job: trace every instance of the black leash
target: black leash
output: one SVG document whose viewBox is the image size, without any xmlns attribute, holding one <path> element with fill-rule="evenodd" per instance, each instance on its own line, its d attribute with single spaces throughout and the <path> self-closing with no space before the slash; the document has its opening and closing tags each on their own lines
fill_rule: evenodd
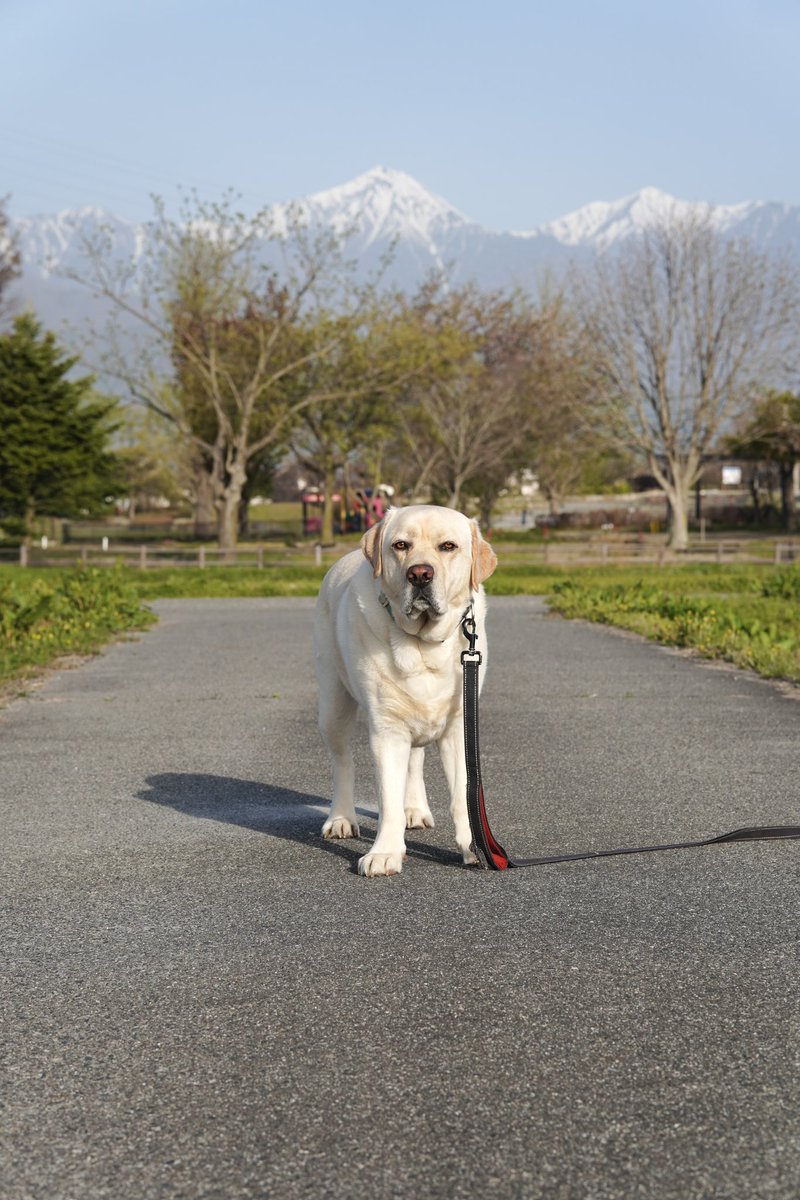
<svg viewBox="0 0 800 1200">
<path fill-rule="evenodd" d="M 733 842 L 800 838 L 800 825 L 745 827 L 714 837 L 662 845 L 630 847 L 519 859 L 510 857 L 493 835 L 486 814 L 480 763 L 478 702 L 479 694 L 479 670 L 483 656 L 476 650 L 477 634 L 473 610 L 471 604 L 462 619 L 462 631 L 470 647 L 461 654 L 463 670 L 463 702 L 467 780 L 467 804 L 472 837 L 472 849 L 484 869 L 498 870 L 621 855 L 690 848 Z"/>
</svg>

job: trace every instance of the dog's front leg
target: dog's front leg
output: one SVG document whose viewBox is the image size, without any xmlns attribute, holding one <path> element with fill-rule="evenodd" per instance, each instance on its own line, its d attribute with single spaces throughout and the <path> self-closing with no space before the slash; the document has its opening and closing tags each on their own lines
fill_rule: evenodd
<svg viewBox="0 0 800 1200">
<path fill-rule="evenodd" d="M 478 861 L 471 849 L 472 838 L 467 807 L 467 778 L 465 752 L 463 717 L 459 714 L 450 723 L 439 741 L 438 746 L 443 767 L 450 791 L 450 809 L 454 824 L 456 842 L 465 864 L 474 864 Z"/>
<path fill-rule="evenodd" d="M 370 744 L 375 762 L 379 795 L 379 819 L 377 835 L 371 850 L 358 861 L 359 874 L 367 876 L 390 875 L 400 873 L 405 855 L 405 835 L 406 821 L 404 803 L 411 748 L 409 736 L 398 731 L 372 728 L 370 732 Z"/>
<path fill-rule="evenodd" d="M 423 775 L 424 757 L 425 752 L 423 747 L 411 749 L 409 764 L 409 770 L 405 794 L 404 807 L 407 828 L 434 828 L 434 820 L 429 807 Z"/>
</svg>

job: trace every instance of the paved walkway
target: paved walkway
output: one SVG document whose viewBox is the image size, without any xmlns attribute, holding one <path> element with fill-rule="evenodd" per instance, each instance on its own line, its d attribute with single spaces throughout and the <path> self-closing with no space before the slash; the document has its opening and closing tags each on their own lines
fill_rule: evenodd
<svg viewBox="0 0 800 1200">
<path fill-rule="evenodd" d="M 438 763 L 430 762 L 436 831 L 414 832 L 403 876 L 370 882 L 352 873 L 361 845 L 322 843 L 317 834 L 328 789 L 328 766 L 316 734 L 309 640 L 313 604 L 305 600 L 162 601 L 159 627 L 76 670 L 54 676 L 35 695 L 0 714 L 0 781 L 7 915 L 4 923 L 2 1193 L 7 1200 L 293 1197 L 789 1198 L 800 1194 L 797 943 L 800 849 L 795 843 L 721 847 L 487 875 L 455 866 Z M 535 598 L 501 599 L 490 607 L 492 657 L 481 718 L 491 823 L 511 851 L 524 854 L 698 836 L 742 825 L 797 820 L 800 705 L 766 683 L 598 628 L 547 618 Z M 366 750 L 360 747 L 362 810 L 374 814 Z"/>
</svg>

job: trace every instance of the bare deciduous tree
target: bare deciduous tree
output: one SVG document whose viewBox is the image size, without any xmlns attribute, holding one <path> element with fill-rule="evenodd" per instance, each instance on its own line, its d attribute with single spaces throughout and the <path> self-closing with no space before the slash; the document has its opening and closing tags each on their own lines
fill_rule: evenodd
<svg viewBox="0 0 800 1200">
<path fill-rule="evenodd" d="M 427 369 L 414 383 L 401 414 L 401 435 L 412 476 L 412 491 L 419 494 L 430 490 L 434 499 L 456 509 L 462 506 L 467 494 L 486 491 L 488 505 L 512 470 L 522 465 L 524 387 L 531 333 L 531 309 L 522 296 L 484 293 L 469 284 L 442 296 L 426 288 L 417 302 L 421 334 L 426 344 Z"/>
<path fill-rule="evenodd" d="M 727 423 L 766 385 L 783 382 L 796 364 L 798 301 L 797 276 L 792 264 L 757 251 L 746 241 L 721 238 L 707 217 L 672 215 L 615 254 L 612 250 L 597 258 L 594 268 L 573 279 L 575 301 L 602 377 L 609 416 L 619 440 L 645 458 L 650 471 L 667 494 L 671 507 L 670 545 L 679 549 L 687 546 L 690 490 L 698 477 L 703 458 Z"/>
<path fill-rule="evenodd" d="M 233 548 L 238 536 L 240 508 L 251 464 L 285 445 L 297 416 L 314 398 L 296 384 L 302 369 L 337 346 L 341 331 L 332 328 L 327 339 L 306 336 L 310 319 L 334 302 L 354 319 L 358 298 L 338 240 L 333 234 L 310 235 L 298 216 L 289 216 L 287 230 L 277 232 L 269 209 L 249 218 L 235 211 L 230 200 L 208 206 L 192 198 L 177 221 L 169 218 L 159 201 L 139 260 L 117 266 L 104 232 L 84 244 L 87 273 L 76 278 L 111 303 L 118 321 L 107 333 L 106 371 L 124 385 L 130 395 L 174 425 L 194 465 L 198 493 L 214 499 L 220 548 Z M 281 268 L 270 264 L 267 247 L 282 255 Z M 144 336 L 135 340 L 131 328 L 138 327 Z"/>
<path fill-rule="evenodd" d="M 321 539 L 326 544 L 333 540 L 333 496 L 338 474 L 355 462 L 372 465 L 372 474 L 377 474 L 382 445 L 390 435 L 403 396 L 413 382 L 430 370 L 424 342 L 419 337 L 419 316 L 401 293 L 385 293 L 364 306 L 358 323 L 332 312 L 325 320 L 317 319 L 312 332 L 317 339 L 329 340 L 335 335 L 336 345 L 332 352 L 311 360 L 301 373 L 304 388 L 313 399 L 304 408 L 292 440 L 295 457 L 321 481 L 323 496 Z"/>
<path fill-rule="evenodd" d="M 582 481 L 588 459 L 595 458 L 603 447 L 605 435 L 594 404 L 596 393 L 596 372 L 590 350 L 562 293 L 552 292 L 544 297 L 537 310 L 526 377 L 527 400 L 525 418 L 527 433 L 527 465 L 535 475 L 552 513 L 558 512 L 562 501 Z"/>
</svg>

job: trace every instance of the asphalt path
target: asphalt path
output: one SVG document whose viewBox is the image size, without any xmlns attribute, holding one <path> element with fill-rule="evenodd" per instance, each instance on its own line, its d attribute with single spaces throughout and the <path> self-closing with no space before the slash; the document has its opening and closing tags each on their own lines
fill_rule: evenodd
<svg viewBox="0 0 800 1200">
<path fill-rule="evenodd" d="M 158 627 L 75 670 L 62 672 L 0 715 L 0 786 L 4 851 L 2 1197 L 53 1200 L 239 1197 L 522 1197 L 793 1198 L 800 1195 L 798 917 L 800 846 L 792 842 L 725 846 L 488 874 L 456 864 L 440 768 L 432 754 L 428 780 L 437 829 L 412 833 L 402 876 L 368 881 L 353 872 L 367 842 L 331 844 L 318 837 L 329 787 L 328 763 L 316 731 L 310 641 L 313 601 L 271 600 L 160 601 Z M 482 744 L 488 809 L 497 835 L 517 855 L 699 837 L 747 824 L 797 821 L 800 703 L 774 685 L 600 628 L 548 617 L 536 598 L 497 598 L 488 614 L 492 656 L 482 703 Z M 376 824 L 371 772 L 363 736 L 357 749 L 363 834 Z"/>
</svg>

